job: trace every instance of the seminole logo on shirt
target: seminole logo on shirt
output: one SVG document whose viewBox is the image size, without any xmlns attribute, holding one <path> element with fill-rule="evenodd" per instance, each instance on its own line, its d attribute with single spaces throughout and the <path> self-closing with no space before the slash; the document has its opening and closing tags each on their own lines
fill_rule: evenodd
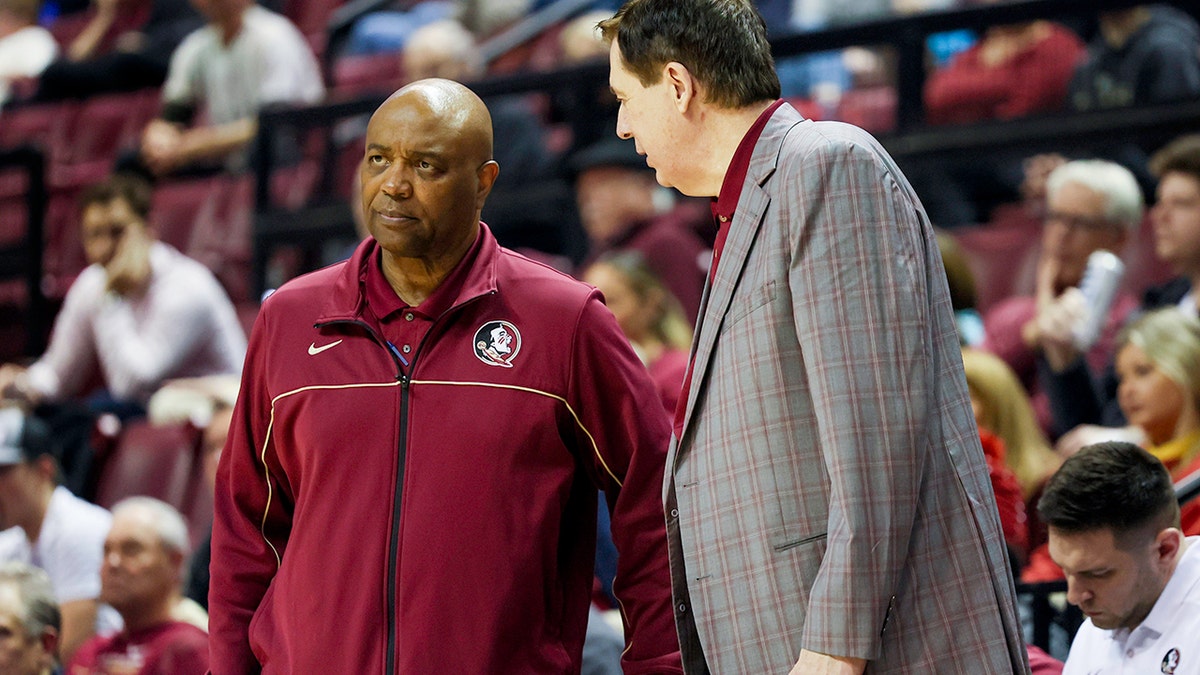
<svg viewBox="0 0 1200 675">
<path fill-rule="evenodd" d="M 521 338 L 519 330 L 509 322 L 501 320 L 494 320 L 484 324 L 476 331 L 473 341 L 474 354 L 485 364 L 507 368 L 513 367 L 512 362 L 520 350 L 521 344 Z"/>
</svg>

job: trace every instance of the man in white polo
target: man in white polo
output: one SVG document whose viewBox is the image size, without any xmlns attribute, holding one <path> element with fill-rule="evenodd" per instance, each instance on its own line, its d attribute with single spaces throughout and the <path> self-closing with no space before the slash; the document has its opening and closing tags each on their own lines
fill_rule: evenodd
<svg viewBox="0 0 1200 675">
<path fill-rule="evenodd" d="M 1076 634 L 1063 675 L 1106 675 L 1112 673 L 1162 673 L 1170 675 L 1200 675 L 1200 537 L 1184 537 L 1180 530 L 1179 508 L 1170 476 L 1159 460 L 1135 445 L 1119 441 L 1088 446 L 1066 461 L 1049 482 L 1037 508 L 1049 528 L 1049 549 L 1052 558 L 1064 569 L 1068 583 L 1068 601 L 1081 608 L 1087 619 Z"/>
</svg>

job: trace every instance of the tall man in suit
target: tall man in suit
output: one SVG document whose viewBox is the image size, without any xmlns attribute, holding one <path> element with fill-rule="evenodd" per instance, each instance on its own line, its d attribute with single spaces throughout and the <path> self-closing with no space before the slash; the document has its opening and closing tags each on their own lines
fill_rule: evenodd
<svg viewBox="0 0 1200 675">
<path fill-rule="evenodd" d="M 688 673 L 810 673 L 1027 672 L 1003 539 L 967 392 L 944 274 L 930 223 L 906 179 L 876 141 L 856 127 L 805 120 L 782 100 L 762 21 L 748 0 L 631 0 L 600 28 L 610 43 L 611 85 L 621 105 L 616 134 L 634 142 L 662 183 L 689 195 L 711 197 L 720 229 L 693 350 L 692 368 L 678 414 L 664 483 L 677 625 Z"/>
</svg>

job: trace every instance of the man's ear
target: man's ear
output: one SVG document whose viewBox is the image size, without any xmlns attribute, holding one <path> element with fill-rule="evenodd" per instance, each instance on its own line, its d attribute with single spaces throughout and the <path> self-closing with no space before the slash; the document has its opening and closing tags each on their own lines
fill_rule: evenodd
<svg viewBox="0 0 1200 675">
<path fill-rule="evenodd" d="M 476 207 L 481 209 L 497 178 L 500 170 L 499 164 L 493 160 L 488 160 L 478 168 L 477 174 L 478 178 L 477 199 Z"/>
<path fill-rule="evenodd" d="M 675 105 L 680 114 L 686 114 L 693 102 L 699 94 L 698 83 L 687 67 L 678 62 L 669 62 L 663 68 L 663 77 L 669 88 Z"/>
<path fill-rule="evenodd" d="M 45 653 L 50 656 L 53 661 L 57 661 L 58 657 L 59 637 L 58 631 L 50 626 L 46 626 L 42 631 L 39 637 L 39 641 Z"/>
<path fill-rule="evenodd" d="M 1175 562 L 1182 546 L 1184 537 L 1179 529 L 1172 527 L 1161 530 L 1156 536 L 1155 541 L 1155 551 L 1158 563 L 1164 567 L 1168 567 Z"/>
</svg>

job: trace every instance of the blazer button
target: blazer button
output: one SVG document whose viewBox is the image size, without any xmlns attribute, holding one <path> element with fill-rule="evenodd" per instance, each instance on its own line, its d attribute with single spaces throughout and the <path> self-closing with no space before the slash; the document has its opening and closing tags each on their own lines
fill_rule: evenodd
<svg viewBox="0 0 1200 675">
<path fill-rule="evenodd" d="M 686 613 L 687 609 L 687 608 L 686 604 L 682 603 L 680 603 L 677 608 L 680 614 L 685 613 Z"/>
<path fill-rule="evenodd" d="M 678 514 L 678 509 L 671 509 L 670 513 L 670 517 L 674 518 L 678 518 L 679 512 Z"/>
</svg>

